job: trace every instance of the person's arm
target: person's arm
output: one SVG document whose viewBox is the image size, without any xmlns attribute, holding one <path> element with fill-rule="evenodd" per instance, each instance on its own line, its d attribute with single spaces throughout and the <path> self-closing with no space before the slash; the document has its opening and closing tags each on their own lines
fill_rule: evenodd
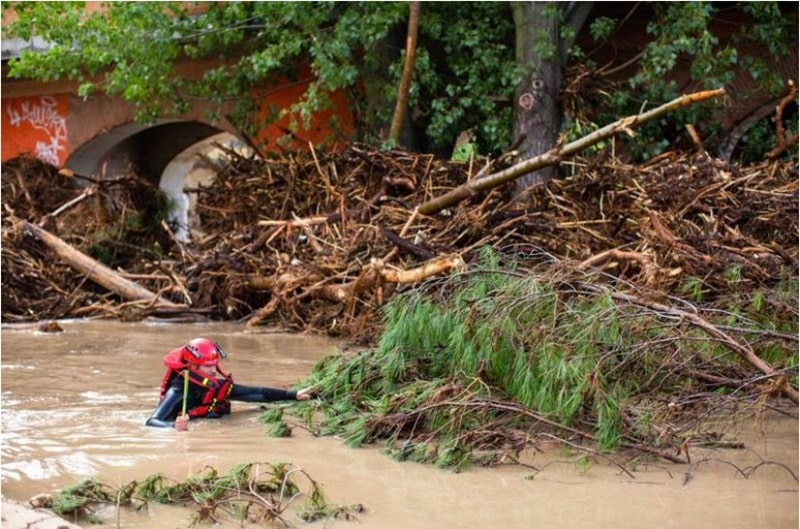
<svg viewBox="0 0 800 529">
<path fill-rule="evenodd" d="M 183 398 L 180 386 L 170 385 L 161 401 L 150 417 L 146 422 L 146 426 L 163 427 L 173 427 L 177 416 L 180 412 Z"/>
<path fill-rule="evenodd" d="M 271 402 L 287 400 L 307 400 L 310 396 L 310 392 L 306 389 L 297 391 L 263 387 L 246 386 L 238 384 L 234 384 L 230 396 L 231 400 L 246 402 Z"/>
</svg>

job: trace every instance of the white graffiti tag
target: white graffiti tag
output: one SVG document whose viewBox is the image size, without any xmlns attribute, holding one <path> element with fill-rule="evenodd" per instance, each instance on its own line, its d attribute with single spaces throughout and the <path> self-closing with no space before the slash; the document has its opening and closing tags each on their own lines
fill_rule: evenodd
<svg viewBox="0 0 800 529">
<path fill-rule="evenodd" d="M 60 165 L 59 151 L 65 151 L 66 133 L 66 118 L 58 113 L 56 100 L 49 96 L 42 96 L 39 103 L 24 101 L 18 104 L 16 109 L 13 104 L 8 104 L 7 109 L 10 124 L 17 127 L 25 122 L 34 128 L 45 132 L 48 136 L 48 141 L 37 141 L 35 154 L 37 158 L 56 167 Z"/>
</svg>

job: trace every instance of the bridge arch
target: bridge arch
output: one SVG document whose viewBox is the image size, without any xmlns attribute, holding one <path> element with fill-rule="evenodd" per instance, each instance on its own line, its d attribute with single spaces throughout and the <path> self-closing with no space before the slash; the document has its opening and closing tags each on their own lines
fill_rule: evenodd
<svg viewBox="0 0 800 529">
<path fill-rule="evenodd" d="M 196 188 L 210 184 L 215 177 L 217 169 L 225 163 L 226 154 L 224 149 L 229 149 L 246 156 L 253 156 L 254 150 L 230 132 L 219 132 L 190 146 L 174 157 L 162 171 L 159 182 L 159 187 L 170 199 L 172 210 L 170 214 L 170 222 L 177 241 L 186 242 L 190 240 L 191 234 L 203 230 L 195 211 L 198 201 Z"/>
<path fill-rule="evenodd" d="M 209 124 L 193 120 L 163 119 L 151 125 L 144 125 L 132 122 L 118 126 L 89 140 L 72 152 L 63 167 L 74 174 L 97 180 L 110 179 L 133 172 L 157 186 L 169 197 L 172 208 L 170 212 L 170 223 L 178 240 L 184 242 L 189 239 L 190 229 L 200 228 L 193 214 L 197 194 L 185 189 L 208 184 L 213 178 L 215 168 L 200 163 L 202 154 L 205 159 L 219 159 L 221 152 L 218 145 L 248 154 L 253 152 L 242 140 L 229 132 Z"/>
<path fill-rule="evenodd" d="M 157 185 L 167 165 L 179 154 L 191 146 L 224 131 L 219 127 L 193 120 L 160 120 L 150 126 L 131 122 L 116 127 L 89 140 L 73 151 L 63 166 L 75 174 L 95 178 L 112 176 L 128 170 L 132 167 L 141 176 Z"/>
</svg>

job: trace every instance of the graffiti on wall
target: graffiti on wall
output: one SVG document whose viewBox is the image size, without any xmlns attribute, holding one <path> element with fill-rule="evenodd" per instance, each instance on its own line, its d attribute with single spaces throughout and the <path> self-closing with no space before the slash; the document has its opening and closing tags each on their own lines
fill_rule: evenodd
<svg viewBox="0 0 800 529">
<path fill-rule="evenodd" d="M 67 107 L 67 96 L 42 96 L 36 97 L 7 99 L 2 101 L 3 112 L 2 121 L 3 132 L 2 155 L 3 160 L 26 153 L 31 154 L 43 161 L 57 167 L 61 166 L 67 155 L 67 129 L 66 125 Z"/>
</svg>

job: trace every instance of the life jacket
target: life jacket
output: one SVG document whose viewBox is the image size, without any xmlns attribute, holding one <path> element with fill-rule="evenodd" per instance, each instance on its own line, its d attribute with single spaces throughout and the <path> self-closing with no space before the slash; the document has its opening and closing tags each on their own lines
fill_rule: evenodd
<svg viewBox="0 0 800 529">
<path fill-rule="evenodd" d="M 191 417 L 217 417 L 229 413 L 231 408 L 229 398 L 233 381 L 232 376 L 224 373 L 218 367 L 217 371 L 224 378 L 208 378 L 197 370 L 189 363 L 185 363 L 182 358 L 183 348 L 179 348 L 169 353 L 164 357 L 163 361 L 167 369 L 161 385 L 159 401 L 163 400 L 167 390 L 177 376 L 183 379 L 183 371 L 188 372 L 190 383 L 205 390 L 200 405 L 187 410 L 187 414 Z"/>
</svg>

